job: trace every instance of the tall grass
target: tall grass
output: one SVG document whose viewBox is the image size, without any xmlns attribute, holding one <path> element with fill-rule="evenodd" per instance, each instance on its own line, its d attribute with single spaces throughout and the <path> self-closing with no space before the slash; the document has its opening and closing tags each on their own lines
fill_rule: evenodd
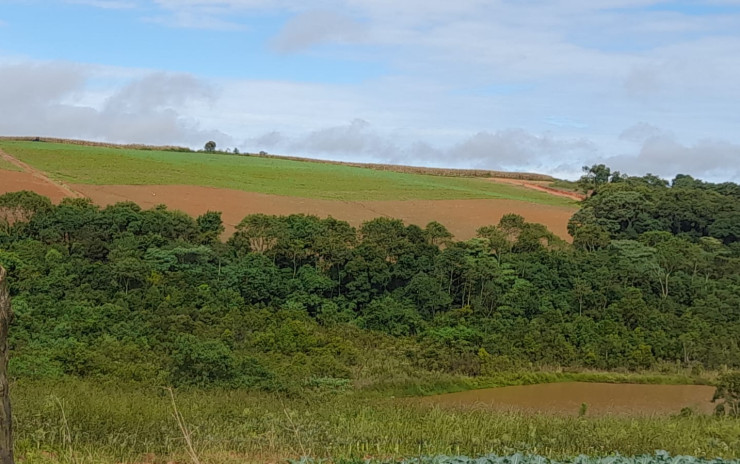
<svg viewBox="0 0 740 464">
<path fill-rule="evenodd" d="M 442 454 L 480 455 L 489 453 L 506 454 L 517 452 L 533 453 L 555 458 L 585 454 L 601 456 L 618 452 L 624 455 L 650 454 L 661 448 L 673 454 L 731 458 L 740 456 L 740 421 L 697 415 L 685 417 L 568 417 L 494 412 L 479 408 L 443 408 L 426 405 L 408 399 L 375 397 L 355 392 L 329 394 L 318 392 L 290 398 L 244 391 L 190 390 L 176 392 L 177 407 L 190 432 L 193 448 L 203 462 L 215 463 L 276 461 L 306 455 L 337 460 L 373 456 L 382 458 Z M 27 462 L 158 462 L 190 460 L 182 433 L 173 413 L 171 398 L 165 389 L 70 380 L 62 383 L 17 382 L 12 386 L 18 456 Z"/>
<path fill-rule="evenodd" d="M 672 364 L 659 365 L 660 370 L 639 372 L 612 372 L 583 369 L 564 370 L 558 367 L 540 366 L 513 369 L 483 376 L 473 377 L 426 371 L 396 360 L 392 357 L 381 356 L 364 360 L 363 369 L 355 374 L 355 386 L 370 395 L 406 397 L 432 395 L 487 388 L 561 382 L 581 382 L 683 385 L 712 385 L 719 372 L 714 371 L 692 372 L 691 369 Z"/>
</svg>

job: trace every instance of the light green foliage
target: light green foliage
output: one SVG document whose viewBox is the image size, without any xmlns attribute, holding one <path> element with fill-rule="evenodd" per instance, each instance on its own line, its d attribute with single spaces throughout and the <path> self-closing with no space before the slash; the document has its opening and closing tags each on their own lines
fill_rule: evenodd
<svg viewBox="0 0 740 464">
<path fill-rule="evenodd" d="M 574 206 L 575 202 L 544 193 L 515 186 L 491 182 L 485 179 L 455 178 L 389 172 L 345 166 L 255 157 L 205 153 L 184 153 L 168 151 L 135 150 L 67 145 L 50 143 L 12 142 L 2 141 L 0 148 L 22 160 L 46 172 L 51 176 L 69 183 L 127 185 L 196 185 L 281 195 L 354 201 L 371 200 L 448 199 L 491 198 L 510 199 L 551 205 Z"/>
<path fill-rule="evenodd" d="M 14 164 L 2 158 L 0 158 L 0 170 L 22 172 L 23 170 Z"/>
<path fill-rule="evenodd" d="M 651 454 L 662 448 L 674 455 L 710 456 L 736 460 L 740 453 L 740 421 L 697 415 L 686 417 L 570 417 L 497 413 L 481 408 L 444 408 L 425 406 L 415 399 L 392 399 L 337 392 L 340 382 L 317 380 L 311 385 L 312 392 L 296 398 L 238 391 L 186 389 L 174 392 L 178 408 L 192 432 L 193 445 L 205 463 L 283 462 L 307 454 L 317 459 L 331 458 L 335 462 L 363 462 L 365 457 L 374 457 L 381 462 L 421 456 L 446 456 L 527 453 L 567 462 L 596 464 L 593 460 L 573 456 L 611 456 L 597 464 L 674 464 L 699 461 L 687 458 L 680 460 L 661 455 L 631 461 L 613 455 L 629 456 Z M 16 418 L 16 454 L 26 462 L 65 463 L 150 462 L 187 462 L 182 436 L 173 418 L 171 400 L 160 387 L 142 388 L 125 384 L 70 380 L 64 383 L 17 382 L 11 390 Z M 508 463 L 536 461 L 520 456 Z"/>
</svg>

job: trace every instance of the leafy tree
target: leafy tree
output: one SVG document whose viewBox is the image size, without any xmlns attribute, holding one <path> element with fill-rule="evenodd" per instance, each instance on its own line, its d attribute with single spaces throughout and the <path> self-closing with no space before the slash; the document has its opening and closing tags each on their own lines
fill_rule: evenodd
<svg viewBox="0 0 740 464">
<path fill-rule="evenodd" d="M 610 181 L 611 173 L 611 169 L 602 163 L 598 165 L 586 166 L 581 167 L 584 174 L 578 181 L 578 186 L 586 193 L 596 191 L 603 185 Z"/>
<path fill-rule="evenodd" d="M 202 341 L 193 335 L 183 334 L 178 337 L 172 356 L 173 360 L 172 381 L 175 385 L 186 385 L 205 386 L 231 381 L 236 375 L 236 362 L 231 351 L 224 343 L 216 340 Z"/>
<path fill-rule="evenodd" d="M 199 242 L 205 244 L 212 244 L 217 242 L 220 236 L 225 231 L 221 217 L 221 212 L 209 211 L 196 218 L 196 221 L 199 233 Z"/>
<path fill-rule="evenodd" d="M 721 240 L 726 244 L 736 243 L 740 241 L 740 208 L 734 211 L 722 212 L 717 214 L 712 223 L 708 228 L 708 233 L 713 237 L 715 237 Z"/>
<path fill-rule="evenodd" d="M 0 195 L 0 230 L 10 231 L 10 226 L 16 223 L 24 223 L 29 221 L 38 213 L 42 213 L 49 212 L 52 208 L 52 204 L 50 200 L 34 192 L 24 191 L 11 192 Z"/>
<path fill-rule="evenodd" d="M 359 231 L 364 245 L 376 248 L 387 261 L 396 261 L 400 255 L 406 251 L 409 246 L 409 242 L 405 235 L 406 228 L 400 219 L 395 219 L 380 217 L 363 223 Z"/>
<path fill-rule="evenodd" d="M 240 254 L 244 254 L 250 252 L 265 254 L 273 250 L 284 237 L 287 231 L 284 222 L 274 216 L 262 214 L 253 214 L 245 217 L 236 227 L 236 232 L 229 241 L 232 247 Z"/>
<path fill-rule="evenodd" d="M 515 243 L 514 242 L 513 251 L 520 252 L 532 252 L 551 247 L 552 246 L 563 242 L 546 228 L 544 225 L 535 223 L 525 223 L 522 227 Z"/>
<path fill-rule="evenodd" d="M 436 221 L 432 221 L 427 224 L 424 230 L 424 235 L 430 245 L 436 246 L 447 245 L 452 240 L 453 236 L 445 226 Z"/>
<path fill-rule="evenodd" d="M 502 216 L 497 227 L 505 233 L 508 240 L 515 242 L 518 238 L 518 237 L 526 223 L 526 222 L 522 216 L 517 214 L 510 213 Z"/>
<path fill-rule="evenodd" d="M 341 274 L 336 268 L 350 259 L 351 251 L 357 243 L 357 231 L 346 222 L 337 220 L 331 217 L 329 217 L 321 221 L 321 230 L 315 238 L 315 250 L 318 255 L 317 265 L 326 272 L 336 271 L 341 285 Z"/>
<path fill-rule="evenodd" d="M 209 141 L 205 143 L 204 148 L 205 151 L 210 153 L 215 152 L 216 148 L 216 142 L 212 141 Z"/>
<path fill-rule="evenodd" d="M 593 223 L 587 223 L 576 229 L 573 238 L 573 245 L 577 248 L 587 251 L 593 252 L 599 249 L 605 248 L 609 245 L 610 241 L 609 233 L 602 227 Z"/>
<path fill-rule="evenodd" d="M 404 288 L 404 293 L 410 301 L 414 302 L 415 306 L 419 312 L 428 318 L 433 318 L 437 312 L 448 309 L 453 300 L 442 286 L 441 282 L 437 279 L 423 272 L 421 272 L 413 277 L 409 283 Z"/>
<path fill-rule="evenodd" d="M 391 297 L 386 297 L 372 302 L 363 310 L 363 316 L 359 322 L 361 326 L 367 329 L 385 332 L 391 335 L 397 336 L 406 335 L 412 335 L 420 332 L 423 326 L 423 322 L 411 304 L 397 300 Z"/>
<path fill-rule="evenodd" d="M 513 248 L 513 243 L 510 239 L 510 234 L 498 226 L 491 225 L 482 227 L 477 230 L 477 236 L 486 240 L 491 253 L 495 255 L 498 262 L 500 264 L 505 254 L 510 253 Z"/>
<path fill-rule="evenodd" d="M 308 264 L 315 265 L 315 261 L 317 256 L 316 246 L 319 235 L 323 232 L 323 225 L 321 219 L 316 216 L 312 216 L 301 214 L 294 214 L 282 219 L 284 229 L 282 234 L 278 237 L 275 252 L 278 257 L 283 259 L 292 266 L 293 272 L 294 278 L 302 264 Z"/>
</svg>

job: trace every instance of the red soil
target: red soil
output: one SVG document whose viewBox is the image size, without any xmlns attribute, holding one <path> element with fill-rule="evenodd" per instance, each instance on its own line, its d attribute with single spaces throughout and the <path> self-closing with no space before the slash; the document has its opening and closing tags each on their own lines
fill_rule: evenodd
<svg viewBox="0 0 740 464">
<path fill-rule="evenodd" d="M 255 213 L 282 215 L 297 213 L 311 214 L 323 217 L 330 216 L 346 221 L 357 227 L 364 221 L 381 216 L 398 218 L 409 224 L 416 224 L 423 227 L 430 221 L 437 221 L 443 224 L 460 240 L 473 238 L 478 227 L 497 223 L 502 215 L 509 213 L 521 214 L 527 221 L 545 224 L 552 232 L 565 239 L 571 239 L 567 233 L 567 222 L 577 208 L 539 205 L 532 203 L 509 200 L 494 200 L 484 199 L 460 200 L 363 201 L 357 202 L 301 198 L 195 186 L 164 186 L 88 185 L 76 184 L 71 187 L 102 206 L 122 201 L 133 201 L 146 209 L 162 203 L 195 216 L 210 210 L 221 211 L 227 234 L 231 233 L 244 216 Z"/>
<path fill-rule="evenodd" d="M 578 201 L 585 200 L 586 195 L 576 192 L 558 189 L 549 186 L 547 181 L 535 181 L 511 178 L 491 178 L 491 181 L 500 183 L 504 183 L 522 186 L 531 189 L 547 193 L 553 195 Z"/>
<path fill-rule="evenodd" d="M 23 190 L 30 190 L 50 198 L 53 202 L 57 203 L 70 194 L 65 191 L 55 184 L 46 181 L 37 177 L 30 173 L 24 172 L 9 171 L 0 169 L 0 195 L 5 193 Z"/>
<path fill-rule="evenodd" d="M 44 172 L 37 169 L 0 150 L 0 158 L 20 168 L 23 172 L 0 170 L 0 194 L 10 192 L 21 190 L 31 190 L 48 197 L 56 202 L 67 196 L 72 197 L 82 197 L 79 193 L 71 189 L 66 185 L 60 182 L 55 181 L 48 177 Z"/>
<path fill-rule="evenodd" d="M 445 225 L 458 241 L 474 237 L 477 229 L 482 226 L 496 224 L 505 213 L 521 214 L 527 221 L 544 224 L 553 232 L 568 241 L 567 222 L 577 208 L 540 205 L 526 202 L 498 199 L 382 201 L 340 201 L 279 196 L 233 190 L 193 186 L 180 186 L 68 185 L 52 180 L 44 173 L 0 151 L 2 158 L 22 168 L 24 172 L 0 170 L 0 194 L 21 190 L 31 190 L 48 197 L 56 203 L 65 197 L 89 197 L 97 204 L 103 206 L 123 201 L 132 201 L 145 208 L 163 204 L 196 216 L 208 211 L 221 211 L 227 235 L 232 233 L 236 225 L 248 214 L 259 213 L 282 215 L 300 213 L 316 215 L 321 217 L 332 216 L 358 226 L 364 221 L 382 216 L 401 219 L 408 224 L 416 224 L 422 227 L 434 220 Z M 556 194 L 562 194 L 527 180 L 495 179 L 502 182 L 512 183 Z"/>
</svg>

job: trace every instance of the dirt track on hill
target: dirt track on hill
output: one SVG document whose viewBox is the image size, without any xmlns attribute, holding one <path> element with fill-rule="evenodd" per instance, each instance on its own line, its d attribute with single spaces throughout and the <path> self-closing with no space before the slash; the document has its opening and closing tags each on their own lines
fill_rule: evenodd
<svg viewBox="0 0 740 464">
<path fill-rule="evenodd" d="M 491 178 L 491 182 L 503 183 L 522 186 L 531 189 L 536 190 L 556 196 L 573 200 L 580 201 L 585 199 L 586 195 L 576 192 L 553 188 L 549 186 L 550 182 L 548 181 L 536 181 L 508 178 Z"/>
<path fill-rule="evenodd" d="M 491 199 L 453 200 L 368 201 L 356 202 L 327 200 L 280 196 L 224 189 L 193 186 L 161 186 L 91 185 L 73 184 L 72 188 L 88 197 L 101 206 L 122 201 L 133 201 L 145 208 L 149 208 L 159 204 L 165 204 L 172 209 L 178 209 L 192 215 L 199 215 L 209 210 L 221 211 L 227 235 L 232 233 L 236 224 L 248 214 L 259 213 L 282 215 L 297 213 L 311 214 L 323 217 L 330 216 L 346 221 L 357 227 L 364 221 L 381 216 L 403 219 L 407 224 L 416 224 L 423 227 L 430 221 L 437 221 L 443 224 L 460 240 L 472 238 L 479 227 L 497 223 L 502 215 L 513 212 L 522 215 L 527 221 L 545 224 L 557 235 L 569 241 L 566 224 L 577 208 L 542 205 L 520 201 Z"/>
<path fill-rule="evenodd" d="M 30 190 L 50 198 L 54 203 L 58 203 L 62 199 L 69 196 L 67 193 L 56 186 L 36 177 L 30 173 L 2 170 L 0 170 L 0 194 L 24 190 Z"/>
<path fill-rule="evenodd" d="M 37 169 L 0 150 L 0 158 L 1 158 L 23 170 L 22 173 L 10 171 L 0 170 L 0 193 L 3 193 L 26 189 L 35 191 L 40 194 L 44 195 L 56 202 L 65 197 L 73 197 L 78 198 L 84 196 L 72 189 L 64 183 L 56 181 L 47 176 L 44 172 Z"/>
</svg>

